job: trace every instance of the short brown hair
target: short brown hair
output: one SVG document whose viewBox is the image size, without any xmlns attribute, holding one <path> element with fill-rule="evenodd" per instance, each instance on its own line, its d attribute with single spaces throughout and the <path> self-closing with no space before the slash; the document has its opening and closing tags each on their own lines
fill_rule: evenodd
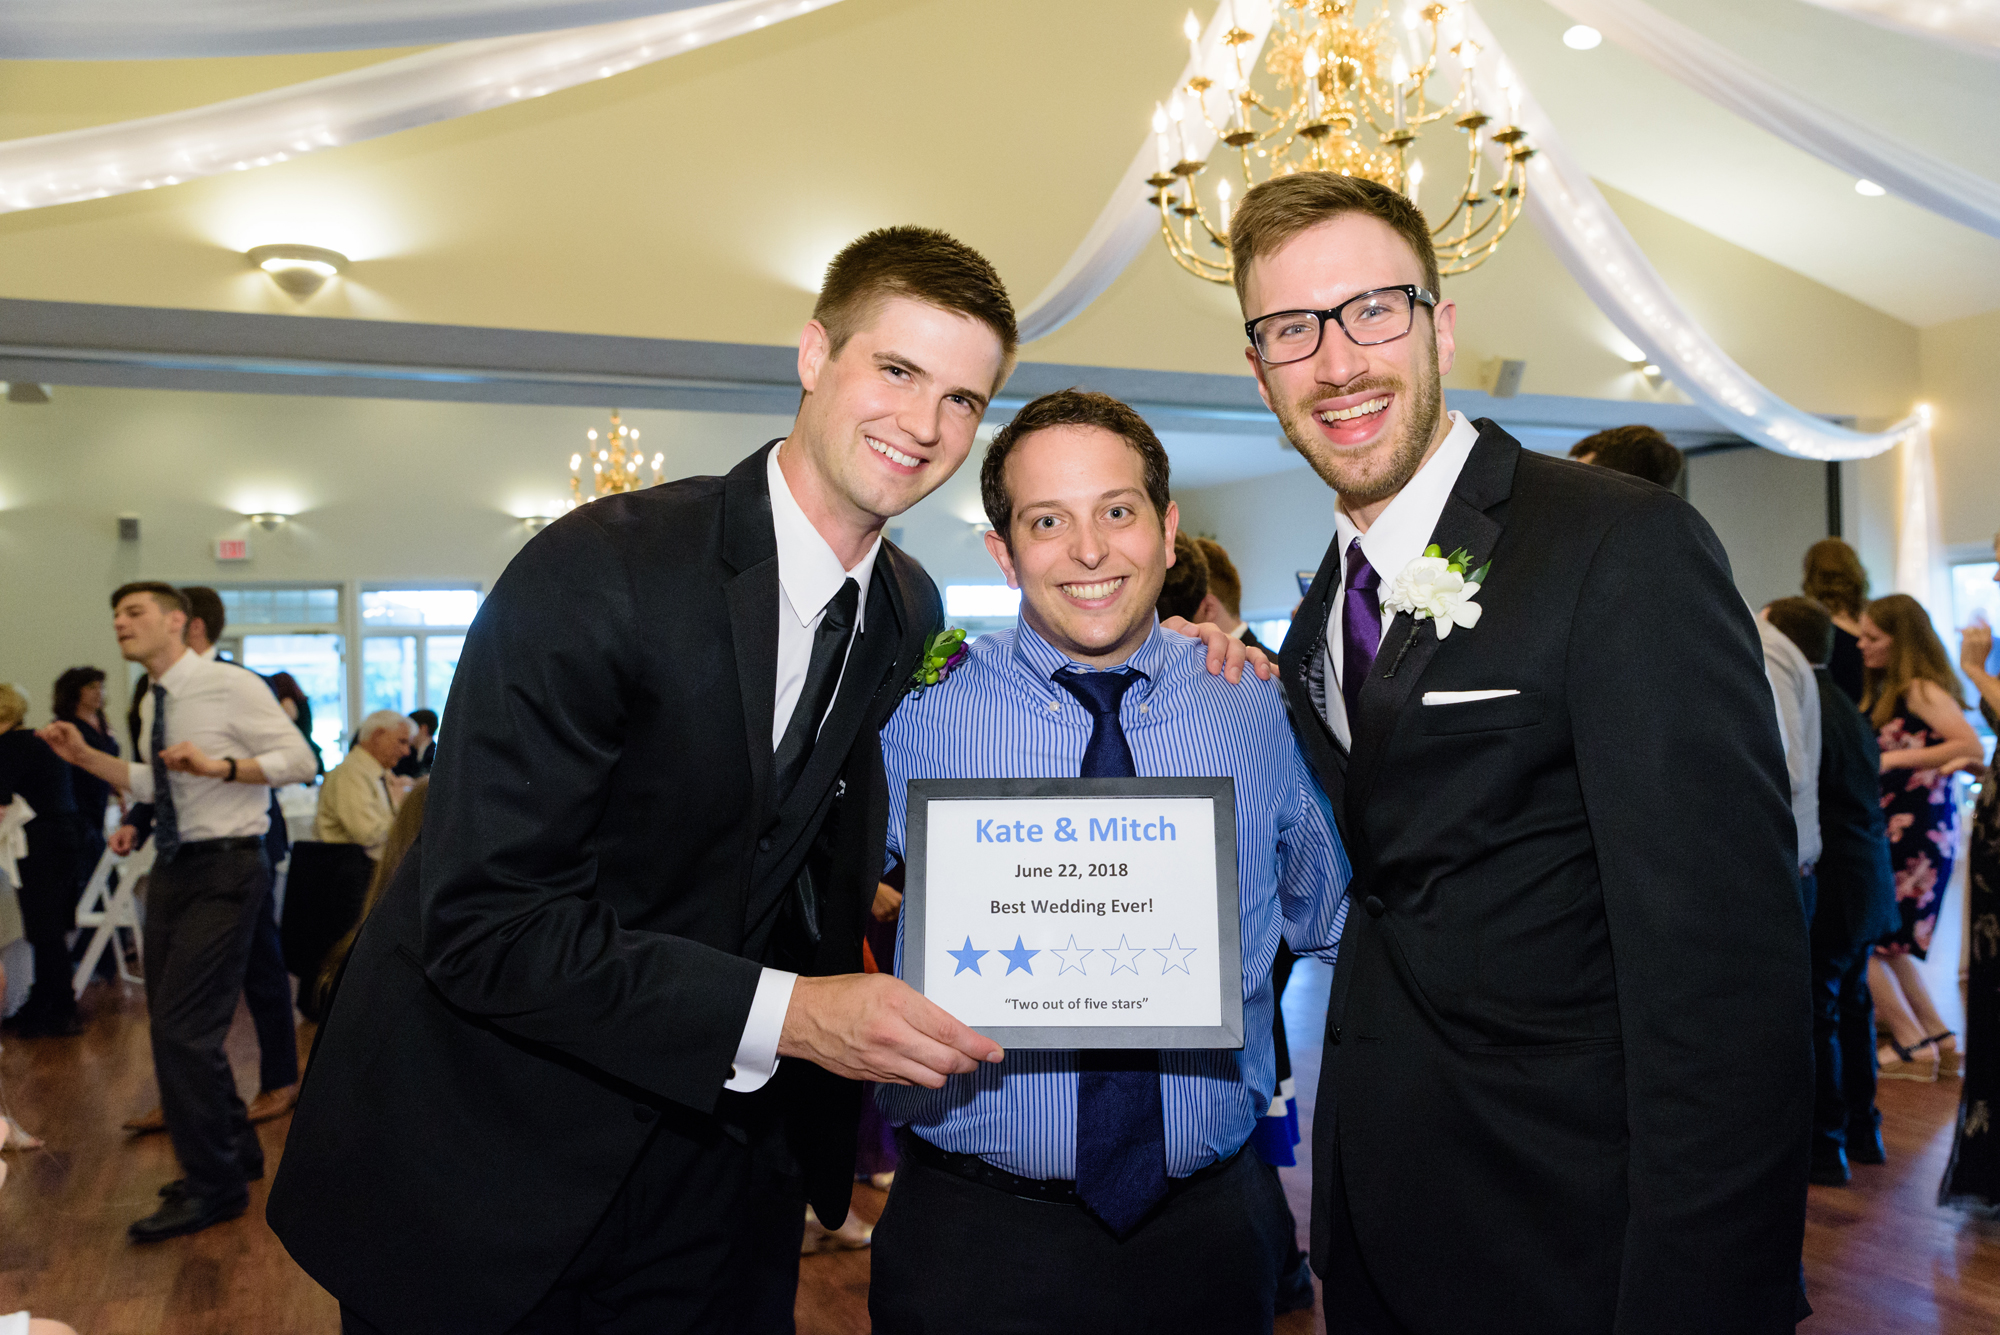
<svg viewBox="0 0 2000 1335">
<path fill-rule="evenodd" d="M 1823 605 L 1809 598 L 1793 596 L 1772 601 L 1765 609 L 1766 620 L 1795 644 L 1814 667 L 1824 666 L 1831 657 L 1834 639 L 1831 616 Z"/>
<path fill-rule="evenodd" d="M 1805 554 L 1802 588 L 1805 594 L 1817 600 L 1834 612 L 1857 618 L 1861 615 L 1869 590 L 1869 577 L 1855 550 L 1840 538 L 1830 537 L 1814 543 Z"/>
<path fill-rule="evenodd" d="M 1209 591 L 1210 574 L 1205 555 L 1195 539 L 1183 532 L 1177 532 L 1174 541 L 1175 562 L 1166 571 L 1161 591 L 1156 601 L 1156 609 L 1162 621 L 1177 616 L 1193 621 Z"/>
<path fill-rule="evenodd" d="M 1403 194 L 1369 179 L 1327 171 L 1302 171 L 1264 181 L 1248 191 L 1228 230 L 1238 302 L 1243 302 L 1252 261 L 1276 251 L 1312 226 L 1348 213 L 1361 213 L 1384 222 L 1405 240 L 1421 264 L 1426 288 L 1435 296 L 1440 292 L 1440 275 L 1429 225 L 1420 210 Z"/>
<path fill-rule="evenodd" d="M 1580 440 L 1570 450 L 1569 457 L 1648 481 L 1670 490 L 1677 484 L 1684 467 L 1683 454 L 1664 434 L 1649 425 L 1632 424 L 1606 429 Z"/>
<path fill-rule="evenodd" d="M 1120 437 L 1138 454 L 1142 462 L 1146 492 L 1162 525 L 1171 498 L 1169 486 L 1170 469 L 1167 454 L 1152 429 L 1134 409 L 1109 395 L 1072 388 L 1041 396 L 1024 406 L 1014 418 L 996 432 L 983 460 L 980 479 L 983 504 L 990 524 L 1011 547 L 1011 521 L 1014 506 L 1004 479 L 1004 462 L 1021 440 L 1038 431 L 1065 426 L 1098 427 Z"/>
<path fill-rule="evenodd" d="M 190 619 L 198 618 L 202 620 L 207 638 L 212 643 L 219 640 L 226 625 L 226 611 L 221 597 L 215 589 L 205 586 L 183 586 L 180 591 L 187 602 Z"/>
<path fill-rule="evenodd" d="M 124 599 L 135 594 L 146 594 L 153 598 L 163 613 L 180 612 L 185 616 L 191 612 L 186 598 L 178 589 L 171 585 L 160 581 L 139 581 L 128 583 L 117 588 L 111 596 L 110 605 L 114 612 Z"/>
<path fill-rule="evenodd" d="M 869 232 L 843 248 L 829 264 L 812 316 L 827 330 L 831 355 L 837 356 L 849 340 L 870 321 L 884 300 L 901 295 L 985 323 L 1001 341 L 1004 355 L 1002 381 L 1015 356 L 1019 340 L 1013 305 L 995 269 L 981 254 L 940 230 L 900 225 Z"/>
<path fill-rule="evenodd" d="M 1194 541 L 1204 557 L 1208 574 L 1208 589 L 1231 615 L 1241 617 L 1241 577 L 1224 547 L 1215 539 L 1197 536 Z"/>
</svg>

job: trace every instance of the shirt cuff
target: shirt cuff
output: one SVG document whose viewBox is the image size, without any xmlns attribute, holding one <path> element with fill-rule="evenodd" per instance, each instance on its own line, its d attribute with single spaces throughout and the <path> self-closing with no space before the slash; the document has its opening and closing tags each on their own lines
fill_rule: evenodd
<svg viewBox="0 0 2000 1335">
<path fill-rule="evenodd" d="M 732 1075 L 724 1084 L 724 1090 L 741 1093 L 752 1093 L 762 1088 L 775 1072 L 782 1028 L 797 975 L 764 967 L 761 974 L 732 1066 Z"/>
</svg>

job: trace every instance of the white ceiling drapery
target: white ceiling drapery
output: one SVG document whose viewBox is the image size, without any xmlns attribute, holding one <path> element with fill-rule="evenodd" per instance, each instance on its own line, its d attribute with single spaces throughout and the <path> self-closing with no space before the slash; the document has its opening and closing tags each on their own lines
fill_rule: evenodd
<svg viewBox="0 0 2000 1335">
<path fill-rule="evenodd" d="M 354 50 L 439 44 L 598 25 L 696 7 L 704 0 L 171 0 L 0 0 L 0 59 L 114 60 L 233 56 Z"/>
<path fill-rule="evenodd" d="M 1738 116 L 1837 169 L 1877 183 L 1892 194 L 1987 235 L 2000 237 L 2000 185 L 1872 128 L 1826 104 L 1779 85 L 1771 76 L 1714 42 L 1638 0 L 1548 0 L 1557 10 L 1602 32 L 1609 39 Z"/>
<path fill-rule="evenodd" d="M 179 112 L 58 134 L 0 142 L 0 213 L 168 186 L 196 178 L 266 166 L 310 153 L 532 98 L 635 68 L 831 5 L 839 0 L 728 0 L 642 19 L 549 33 L 463 42 L 324 78 Z"/>
<path fill-rule="evenodd" d="M 1989 58 L 2000 59 L 2000 0 L 1805 0 L 1815 6 L 1870 22 L 1889 30 L 1940 41 Z"/>
</svg>

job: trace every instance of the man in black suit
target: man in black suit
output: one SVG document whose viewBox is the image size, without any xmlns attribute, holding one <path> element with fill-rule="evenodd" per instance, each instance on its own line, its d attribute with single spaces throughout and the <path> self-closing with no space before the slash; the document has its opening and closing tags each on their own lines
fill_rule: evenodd
<svg viewBox="0 0 2000 1335">
<path fill-rule="evenodd" d="M 1788 1331 L 1796 1318 L 1812 1081 L 1806 933 L 1782 749 L 1754 630 L 1713 533 L 1684 501 L 1632 478 L 1527 453 L 1495 425 L 1444 413 L 1440 379 L 1452 366 L 1454 307 L 1441 299 L 1427 224 L 1403 195 L 1359 178 L 1304 172 L 1259 185 L 1246 196 L 1230 237 L 1254 373 L 1291 440 L 1340 496 L 1335 535 L 1280 656 L 1294 720 L 1354 858 L 1354 900 L 1332 987 L 1314 1135 L 1314 1250 L 1331 1331 L 1575 1335 Z"/>
<path fill-rule="evenodd" d="M 1815 1184 L 1837 1186 L 1850 1181 L 1849 1163 L 1880 1164 L 1886 1161 L 1877 1107 L 1873 1000 L 1866 977 L 1870 950 L 1899 926 L 1885 815 L 1880 804 L 1880 752 L 1873 727 L 1834 680 L 1827 667 L 1834 648 L 1833 622 L 1825 606 L 1809 598 L 1790 597 L 1766 605 L 1764 619 L 1794 642 L 1813 667 L 1820 708 L 1820 764 L 1817 779 L 1818 816 L 1823 848 L 1815 869 L 1818 891 L 1810 931 L 1816 1081 L 1810 1175 Z"/>
<path fill-rule="evenodd" d="M 880 537 L 884 524 L 940 485 L 966 456 L 986 405 L 1008 375 L 1017 339 L 1010 300 L 987 261 L 942 233 L 900 227 L 866 235 L 835 258 L 799 351 L 803 398 L 795 429 L 719 478 L 694 478 L 589 503 L 536 536 L 497 583 L 469 634 L 448 707 L 455 724 L 432 780 L 425 832 L 361 932 L 314 1058 L 267 1213 L 294 1258 L 340 1299 L 348 1332 L 790 1331 L 805 1204 L 836 1226 L 848 1210 L 861 1079 L 938 1084 L 1002 1052 L 889 975 L 860 973 L 862 925 L 880 867 L 887 806 L 878 735 L 940 622 L 939 595 L 919 565 Z"/>
</svg>

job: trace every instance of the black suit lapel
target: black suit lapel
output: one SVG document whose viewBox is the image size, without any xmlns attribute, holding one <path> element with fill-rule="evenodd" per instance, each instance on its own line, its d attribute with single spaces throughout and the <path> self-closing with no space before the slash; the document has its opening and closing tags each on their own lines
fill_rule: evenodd
<svg viewBox="0 0 2000 1335">
<path fill-rule="evenodd" d="M 1396 720 L 1441 644 L 1434 626 L 1403 613 L 1396 616 L 1360 694 L 1356 718 L 1349 720 L 1354 747 L 1348 773 L 1347 795 L 1350 812 L 1360 813 L 1364 808 Z M 1521 446 L 1488 419 L 1479 419 L 1480 437 L 1467 459 L 1429 541 L 1446 554 L 1462 549 L 1471 554 L 1475 570 L 1492 556 L 1504 525 L 1490 513 L 1510 496 L 1513 473 Z M 1385 587 L 1399 573 L 1383 571 Z M 1459 628 L 1455 634 L 1473 636 L 1477 629 Z"/>
<path fill-rule="evenodd" d="M 1279 654 L 1281 682 L 1290 699 L 1292 719 L 1308 758 L 1338 820 L 1344 822 L 1344 799 L 1348 754 L 1327 724 L 1309 688 L 1313 664 L 1325 654 L 1325 630 L 1331 602 L 1341 580 L 1342 562 L 1338 536 L 1330 544 L 1312 584 L 1296 612 Z"/>
<path fill-rule="evenodd" d="M 757 811 L 765 810 L 769 802 L 773 759 L 772 732 L 775 708 L 780 581 L 766 460 L 774 441 L 737 465 L 725 479 L 723 559 L 737 574 L 724 585 L 746 731 L 745 741 L 753 778 L 753 802 Z"/>
</svg>

